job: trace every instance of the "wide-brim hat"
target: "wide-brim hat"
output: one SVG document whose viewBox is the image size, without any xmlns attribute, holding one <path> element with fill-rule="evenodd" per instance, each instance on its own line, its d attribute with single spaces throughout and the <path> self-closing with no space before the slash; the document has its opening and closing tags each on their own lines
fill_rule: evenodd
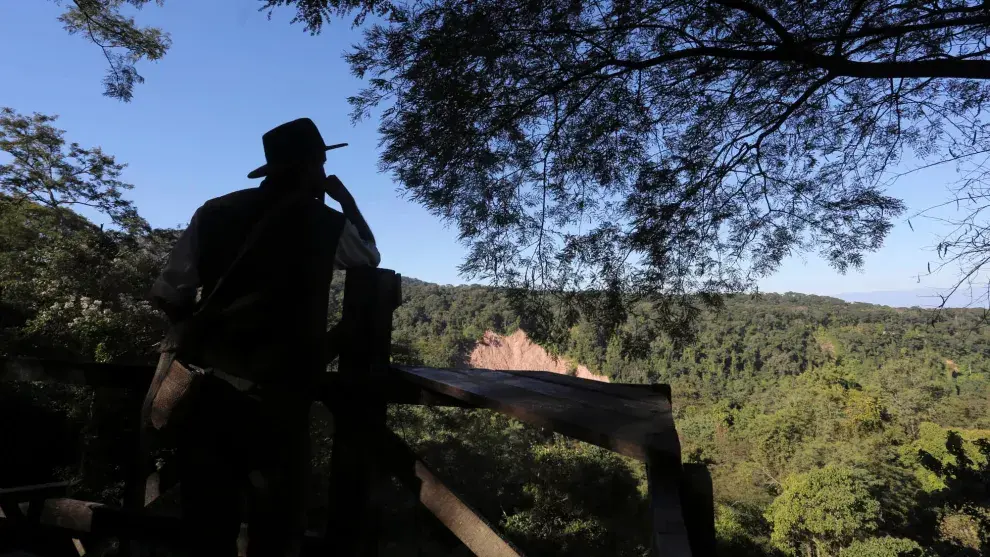
<svg viewBox="0 0 990 557">
<path fill-rule="evenodd" d="M 249 173 L 247 177 L 252 179 L 267 176 L 273 169 L 296 166 L 302 163 L 317 161 L 321 162 L 325 161 L 325 152 L 329 150 L 344 147 L 348 143 L 342 143 L 331 145 L 326 145 L 315 123 L 310 118 L 301 118 L 283 124 L 265 133 L 262 138 L 266 163 Z"/>
</svg>

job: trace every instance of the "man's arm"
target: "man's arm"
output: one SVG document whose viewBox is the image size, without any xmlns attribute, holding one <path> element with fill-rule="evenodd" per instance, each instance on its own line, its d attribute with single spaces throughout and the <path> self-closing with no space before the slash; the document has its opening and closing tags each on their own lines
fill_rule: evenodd
<svg viewBox="0 0 990 557">
<path fill-rule="evenodd" d="M 154 306 L 165 313 L 171 323 L 175 324 L 190 317 L 195 309 L 197 292 L 201 284 L 198 268 L 199 254 L 199 210 L 193 216 L 188 227 L 182 232 L 171 252 L 167 263 L 161 274 L 152 286 L 150 294 L 151 301 Z"/>
<path fill-rule="evenodd" d="M 372 244 L 376 243 L 372 232 L 369 226 L 360 212 L 352 195 L 338 178 L 334 174 L 327 177 L 327 190 L 328 195 L 339 203 L 346 218 L 356 227 L 359 234 L 363 240 Z"/>
<path fill-rule="evenodd" d="M 331 197 L 340 203 L 345 219 L 345 223 L 338 240 L 335 262 L 335 269 L 343 269 L 368 266 L 377 267 L 380 262 L 380 254 L 376 245 L 374 236 L 368 224 L 361 214 L 353 197 L 336 176 L 331 175 L 327 178 L 326 191 Z"/>
</svg>

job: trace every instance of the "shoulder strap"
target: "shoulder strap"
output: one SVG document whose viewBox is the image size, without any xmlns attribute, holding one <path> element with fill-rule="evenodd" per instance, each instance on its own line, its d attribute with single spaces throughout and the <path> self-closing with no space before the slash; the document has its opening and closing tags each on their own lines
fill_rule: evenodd
<svg viewBox="0 0 990 557">
<path fill-rule="evenodd" d="M 243 242 L 239 251 L 227 269 L 221 276 L 207 297 L 193 314 L 192 319 L 201 319 L 211 311 L 211 300 L 216 299 L 216 294 L 223 286 L 228 276 L 231 276 L 245 256 L 256 243 L 269 226 L 291 206 L 305 199 L 305 192 L 301 191 L 286 196 L 264 212 L 259 220 L 255 223 Z"/>
</svg>

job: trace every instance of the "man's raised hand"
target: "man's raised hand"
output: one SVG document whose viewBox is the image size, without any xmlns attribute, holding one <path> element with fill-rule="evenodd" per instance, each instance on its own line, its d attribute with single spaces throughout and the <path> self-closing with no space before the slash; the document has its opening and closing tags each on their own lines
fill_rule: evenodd
<svg viewBox="0 0 990 557">
<path fill-rule="evenodd" d="M 325 191 L 330 197 L 339 203 L 344 204 L 344 202 L 351 199 L 351 194 L 336 175 L 328 175 L 325 182 Z"/>
</svg>

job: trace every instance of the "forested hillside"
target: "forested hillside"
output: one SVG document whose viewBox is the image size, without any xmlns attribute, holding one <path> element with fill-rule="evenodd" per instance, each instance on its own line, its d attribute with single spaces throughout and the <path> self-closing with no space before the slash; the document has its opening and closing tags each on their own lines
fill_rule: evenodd
<svg viewBox="0 0 990 557">
<path fill-rule="evenodd" d="M 815 555 L 905 555 L 915 548 L 936 554 L 957 555 L 986 553 L 990 526 L 987 485 L 990 430 L 990 337 L 980 310 L 949 310 L 933 325 L 931 311 L 845 303 L 833 298 L 789 293 L 732 297 L 722 311 L 699 316 L 695 343 L 678 347 L 651 327 L 649 307 L 642 304 L 614 335 L 606 338 L 589 322 L 579 320 L 561 346 L 549 347 L 620 382 L 666 382 L 673 386 L 675 415 L 686 460 L 709 462 L 714 474 L 719 507 L 718 527 L 725 554 L 771 554 L 776 551 Z M 520 323 L 506 299 L 493 290 L 479 287 L 444 287 L 406 280 L 403 304 L 395 316 L 395 353 L 432 366 L 459 365 L 485 329 L 507 334 Z M 525 511 L 528 533 L 551 539 L 590 536 L 606 523 L 581 520 L 615 518 L 594 514 L 592 505 L 570 518 L 566 509 L 538 508 L 561 495 L 539 483 L 532 501 L 539 512 Z M 578 543 L 568 554 L 598 554 Z M 498 459 L 499 449 L 473 448 Z"/>
<path fill-rule="evenodd" d="M 990 549 L 990 517 L 987 488 L 990 451 L 990 333 L 977 310 L 949 310 L 935 326 L 930 311 L 879 307 L 799 294 L 730 298 L 721 312 L 700 314 L 693 344 L 679 346 L 655 330 L 649 304 L 639 303 L 612 336 L 581 318 L 552 350 L 620 382 L 664 382 L 672 384 L 676 420 L 686 460 L 709 462 L 715 480 L 719 542 L 723 555 L 978 555 Z M 392 425 L 531 555 L 645 555 L 648 544 L 641 465 L 601 450 L 538 431 L 485 411 L 391 408 Z M 106 231 L 69 212 L 5 200 L 0 208 L 0 354 L 105 361 L 150 361 L 163 324 L 142 299 L 175 231 Z M 80 478 L 79 493 L 108 500 L 119 497 L 121 447 L 115 445 L 113 398 L 79 389 L 0 383 L 0 419 L 26 427 L 2 429 L 0 444 L 11 458 L 0 459 L 0 478 L 13 484 L 62 477 Z M 394 323 L 394 361 L 439 366 L 459 366 L 486 329 L 505 334 L 525 324 L 501 291 L 477 286 L 440 286 L 406 278 Z M 452 542 L 441 534 L 417 535 L 431 522 L 397 494 L 389 503 L 387 555 L 451 555 Z M 317 478 L 325 474 L 332 435 L 319 422 L 315 428 Z M 343 280 L 332 288 L 331 313 L 338 318 Z"/>
</svg>

